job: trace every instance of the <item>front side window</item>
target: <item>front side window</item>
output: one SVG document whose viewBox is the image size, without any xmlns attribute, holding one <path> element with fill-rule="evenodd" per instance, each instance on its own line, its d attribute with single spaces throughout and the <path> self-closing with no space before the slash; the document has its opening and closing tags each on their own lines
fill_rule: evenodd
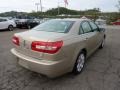
<svg viewBox="0 0 120 90">
<path fill-rule="evenodd" d="M 56 20 L 50 20 L 48 21 L 47 21 L 43 23 L 32 29 L 33 30 L 40 31 L 53 32 L 65 33 L 66 32 L 70 29 L 74 22 L 72 21 Z"/>
<path fill-rule="evenodd" d="M 92 31 L 90 26 L 88 22 L 83 22 L 81 26 L 85 34 L 86 33 L 91 32 Z"/>
</svg>

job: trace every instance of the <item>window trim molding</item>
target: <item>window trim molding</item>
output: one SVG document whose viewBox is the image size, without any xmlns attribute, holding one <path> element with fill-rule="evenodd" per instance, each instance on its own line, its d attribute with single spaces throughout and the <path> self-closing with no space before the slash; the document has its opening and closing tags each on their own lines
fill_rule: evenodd
<svg viewBox="0 0 120 90">
<path fill-rule="evenodd" d="M 80 31 L 80 27 L 82 29 L 83 33 L 83 34 L 93 32 L 93 31 L 88 21 L 84 20 L 86 21 L 82 21 L 80 24 L 79 31 L 79 35 L 81 35 Z M 92 30 L 88 32 L 84 32 L 82 25 L 84 22 L 87 22 L 91 29 Z"/>
<path fill-rule="evenodd" d="M 89 23 L 90 26 L 91 28 L 94 33 L 94 31 L 100 31 L 98 30 L 99 28 L 96 23 L 94 23 L 93 21 L 89 21 L 88 23 Z M 94 24 L 98 27 L 95 29 L 92 28 L 92 26 L 90 25 L 90 22 L 91 22 Z M 96 30 L 97 29 L 97 30 Z"/>
</svg>

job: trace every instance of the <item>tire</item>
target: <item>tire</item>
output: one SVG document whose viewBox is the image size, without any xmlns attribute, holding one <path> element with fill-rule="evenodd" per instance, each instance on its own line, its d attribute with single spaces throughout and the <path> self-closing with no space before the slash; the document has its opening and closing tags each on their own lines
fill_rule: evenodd
<svg viewBox="0 0 120 90">
<path fill-rule="evenodd" d="M 85 63 L 86 58 L 85 53 L 86 52 L 81 52 L 78 57 L 74 66 L 73 71 L 74 74 L 79 74 L 83 71 Z"/>
<path fill-rule="evenodd" d="M 99 48 L 100 49 L 104 48 L 105 42 L 105 37 L 102 41 L 102 42 Z"/>
<path fill-rule="evenodd" d="M 9 31 L 13 31 L 14 28 L 13 25 L 9 25 L 8 28 Z"/>
</svg>

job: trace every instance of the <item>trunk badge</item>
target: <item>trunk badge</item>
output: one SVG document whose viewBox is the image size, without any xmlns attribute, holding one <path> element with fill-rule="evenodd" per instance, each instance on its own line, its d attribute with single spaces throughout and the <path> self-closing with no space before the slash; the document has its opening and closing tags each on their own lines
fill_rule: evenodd
<svg viewBox="0 0 120 90">
<path fill-rule="evenodd" d="M 25 39 L 23 42 L 23 46 L 27 49 L 29 49 L 29 47 L 26 42 Z"/>
</svg>

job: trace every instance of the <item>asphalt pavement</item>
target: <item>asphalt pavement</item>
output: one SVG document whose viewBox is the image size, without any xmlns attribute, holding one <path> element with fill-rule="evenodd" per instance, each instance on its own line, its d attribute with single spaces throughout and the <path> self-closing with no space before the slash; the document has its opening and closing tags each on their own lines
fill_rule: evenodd
<svg viewBox="0 0 120 90">
<path fill-rule="evenodd" d="M 81 74 L 76 76 L 71 73 L 69 73 L 60 77 L 53 79 L 48 78 L 42 75 L 28 70 L 18 65 L 16 60 L 17 58 L 11 54 L 10 49 L 13 48 L 13 45 L 11 40 L 14 33 L 22 32 L 27 30 L 21 29 L 22 30 L 17 29 L 13 31 L 0 31 L 0 90 L 120 90 L 120 27 L 110 26 L 108 26 L 106 32 L 107 35 L 105 47 L 102 50 L 98 50 L 87 60 L 85 69 L 84 70 Z"/>
</svg>

